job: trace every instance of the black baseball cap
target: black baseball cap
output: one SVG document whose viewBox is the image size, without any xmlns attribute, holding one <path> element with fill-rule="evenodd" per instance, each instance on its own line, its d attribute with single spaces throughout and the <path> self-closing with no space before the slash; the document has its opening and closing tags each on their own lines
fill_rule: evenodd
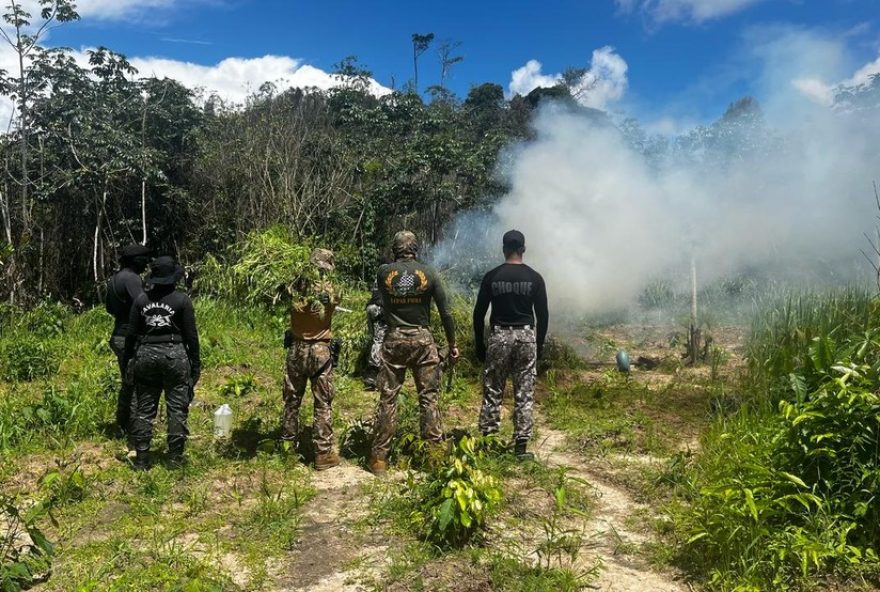
<svg viewBox="0 0 880 592">
<path fill-rule="evenodd" d="M 503 248 L 513 250 L 520 249 L 525 247 L 525 237 L 519 230 L 510 230 L 503 235 Z"/>
</svg>

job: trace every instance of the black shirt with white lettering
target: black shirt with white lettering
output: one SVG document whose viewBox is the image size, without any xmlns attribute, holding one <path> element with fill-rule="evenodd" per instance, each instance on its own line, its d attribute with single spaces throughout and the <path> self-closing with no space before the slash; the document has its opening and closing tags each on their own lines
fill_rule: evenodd
<svg viewBox="0 0 880 592">
<path fill-rule="evenodd" d="M 196 324 L 193 304 L 188 295 L 175 289 L 171 286 L 157 286 L 135 299 L 129 320 L 130 328 L 126 341 L 125 359 L 127 363 L 133 356 L 137 340 L 147 336 L 160 339 L 165 336 L 179 335 L 186 349 L 194 373 L 198 373 L 201 367 L 199 338 Z"/>
<path fill-rule="evenodd" d="M 527 265 L 505 263 L 487 273 L 482 280 L 473 315 L 476 347 L 481 348 L 484 343 L 483 339 L 485 316 L 491 304 L 490 324 L 494 326 L 536 326 L 538 350 L 542 349 L 546 336 L 549 316 L 545 283 L 541 275 Z"/>
</svg>

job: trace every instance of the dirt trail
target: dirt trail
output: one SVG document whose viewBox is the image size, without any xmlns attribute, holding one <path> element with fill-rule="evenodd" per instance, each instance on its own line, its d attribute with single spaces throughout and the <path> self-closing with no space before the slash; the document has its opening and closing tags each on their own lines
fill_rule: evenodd
<svg viewBox="0 0 880 592">
<path fill-rule="evenodd" d="M 566 438 L 564 433 L 553 429 L 546 425 L 541 425 L 539 438 L 534 449 L 538 459 L 550 466 L 570 468 L 569 475 L 586 481 L 596 490 L 597 498 L 594 512 L 586 527 L 586 532 L 594 546 L 592 559 L 598 559 L 601 563 L 601 570 L 597 579 L 591 584 L 591 588 L 609 592 L 687 592 L 690 588 L 685 584 L 673 578 L 671 574 L 658 571 L 645 562 L 619 551 L 622 546 L 640 545 L 651 540 L 648 535 L 633 530 L 627 523 L 628 518 L 647 507 L 634 501 L 626 491 L 609 483 L 596 471 L 592 471 L 584 459 L 565 450 Z"/>
<path fill-rule="evenodd" d="M 368 589 L 357 582 L 374 574 L 376 569 L 384 567 L 387 548 L 379 538 L 357 531 L 354 524 L 369 513 L 369 497 L 364 491 L 364 485 L 375 477 L 359 466 L 343 462 L 339 467 L 326 471 L 314 473 L 312 485 L 317 489 L 317 496 L 303 508 L 302 532 L 298 548 L 274 568 L 276 585 L 273 590 L 280 592 L 361 592 Z"/>
</svg>

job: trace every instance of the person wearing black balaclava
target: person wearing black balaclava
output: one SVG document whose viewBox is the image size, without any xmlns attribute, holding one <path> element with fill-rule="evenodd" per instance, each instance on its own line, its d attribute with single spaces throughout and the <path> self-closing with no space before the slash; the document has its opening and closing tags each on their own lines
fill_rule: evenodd
<svg viewBox="0 0 880 592">
<path fill-rule="evenodd" d="M 169 461 L 173 465 L 181 465 L 188 433 L 187 420 L 194 387 L 199 379 L 201 370 L 200 347 L 193 305 L 188 295 L 176 289 L 176 284 L 183 276 L 183 268 L 171 257 L 163 256 L 156 259 L 150 266 L 150 274 L 147 280 L 148 290 L 135 300 L 129 320 L 130 330 L 126 339 L 124 363 L 131 366 L 131 374 L 135 387 L 135 411 L 133 415 L 131 434 L 136 451 L 135 470 L 147 470 L 150 466 L 150 447 L 161 394 L 164 389 L 167 414 L 167 440 Z"/>
<path fill-rule="evenodd" d="M 110 347 L 116 356 L 120 371 L 122 385 L 118 394 L 116 412 L 116 424 L 123 433 L 129 434 L 132 409 L 133 384 L 124 371 L 124 359 L 125 339 L 128 332 L 131 308 L 135 300 L 144 292 L 142 276 L 150 261 L 152 252 L 148 247 L 138 244 L 132 244 L 122 249 L 120 256 L 120 268 L 107 282 L 105 309 L 114 317 L 114 326 L 109 342 Z"/>
</svg>

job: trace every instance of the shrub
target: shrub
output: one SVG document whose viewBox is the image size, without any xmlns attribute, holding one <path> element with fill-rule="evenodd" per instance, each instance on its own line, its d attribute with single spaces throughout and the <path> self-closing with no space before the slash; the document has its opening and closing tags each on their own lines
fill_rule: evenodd
<svg viewBox="0 0 880 592">
<path fill-rule="evenodd" d="M 413 487 L 417 502 L 417 508 L 411 515 L 412 522 L 427 540 L 440 547 L 460 547 L 467 543 L 478 533 L 486 527 L 487 520 L 500 506 L 502 493 L 497 479 L 483 472 L 478 466 L 483 454 L 480 450 L 480 440 L 464 435 L 455 445 L 452 453 L 424 477 L 424 481 Z"/>
<path fill-rule="evenodd" d="M 0 370 L 2 379 L 6 381 L 29 381 L 55 374 L 60 364 L 57 353 L 57 349 L 48 341 L 22 335 L 19 335 L 5 341 L 0 349 Z"/>
</svg>

